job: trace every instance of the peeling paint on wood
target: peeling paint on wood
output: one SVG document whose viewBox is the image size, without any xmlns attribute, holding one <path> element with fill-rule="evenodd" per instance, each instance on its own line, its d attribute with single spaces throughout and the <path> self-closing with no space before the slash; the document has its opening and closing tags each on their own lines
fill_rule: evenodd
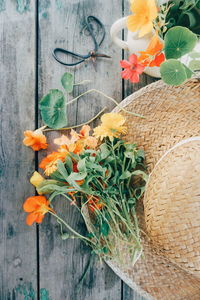
<svg viewBox="0 0 200 300">
<path fill-rule="evenodd" d="M 5 10 L 6 9 L 6 5 L 5 0 L 0 0 L 0 12 Z"/>
<path fill-rule="evenodd" d="M 57 9 L 62 9 L 63 5 L 62 0 L 56 0 L 56 5 Z"/>
<path fill-rule="evenodd" d="M 49 15 L 48 10 L 49 9 L 51 5 L 51 1 L 49 0 L 41 0 L 43 1 L 39 1 L 39 12 L 44 19 L 49 19 Z"/>
<path fill-rule="evenodd" d="M 50 0 L 42 0 L 44 1 L 39 1 L 39 11 L 40 13 L 44 13 L 50 6 L 51 4 Z"/>
<path fill-rule="evenodd" d="M 35 297 L 35 292 L 32 286 L 32 283 L 25 283 L 23 284 L 19 284 L 15 289 L 16 299 L 18 299 L 21 295 L 21 298 L 19 299 L 26 300 L 33 300 L 37 299 Z"/>
<path fill-rule="evenodd" d="M 50 296 L 49 298 L 49 293 L 46 289 L 42 288 L 41 290 L 40 288 L 40 300 L 51 300 Z"/>
<path fill-rule="evenodd" d="M 31 300 L 36 300 L 36 294 L 35 290 L 34 290 L 31 282 L 27 283 L 19 284 L 13 289 L 12 294 L 16 295 L 14 296 L 16 297 L 11 299 Z M 40 291 L 40 300 L 52 300 L 49 295 L 49 291 L 44 288 L 41 288 Z"/>
<path fill-rule="evenodd" d="M 22 14 L 23 13 L 24 13 L 30 10 L 30 0 L 16 0 L 17 7 L 17 11 Z"/>
</svg>

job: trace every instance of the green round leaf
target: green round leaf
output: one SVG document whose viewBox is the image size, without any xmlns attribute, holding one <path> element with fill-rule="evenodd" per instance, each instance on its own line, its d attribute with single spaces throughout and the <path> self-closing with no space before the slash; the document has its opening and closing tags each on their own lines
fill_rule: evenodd
<svg viewBox="0 0 200 300">
<path fill-rule="evenodd" d="M 164 52 L 165 50 L 165 55 L 167 59 L 172 58 L 179 58 L 184 55 L 192 51 L 195 46 L 197 42 L 197 36 L 187 28 L 185 27 L 177 26 L 168 30 L 168 32 L 166 33 L 164 41 L 165 41 L 165 45 Z"/>
<path fill-rule="evenodd" d="M 189 68 L 190 68 L 194 71 L 200 70 L 200 60 L 191 60 L 189 64 Z"/>
<path fill-rule="evenodd" d="M 74 81 L 74 77 L 72 73 L 67 72 L 65 73 L 64 73 L 61 79 L 61 82 L 64 89 L 69 93 L 71 93 L 73 90 Z"/>
<path fill-rule="evenodd" d="M 183 66 L 184 66 L 187 78 L 188 79 L 190 79 L 192 77 L 193 73 L 192 69 L 187 67 L 187 66 L 183 64 Z"/>
<path fill-rule="evenodd" d="M 187 76 L 184 65 L 179 61 L 174 59 L 170 59 L 162 63 L 160 68 L 161 76 L 164 82 L 170 85 L 179 85 L 183 83 L 187 78 Z"/>
<path fill-rule="evenodd" d="M 46 95 L 40 100 L 39 108 L 41 112 L 43 122 L 48 126 L 51 128 L 56 129 L 64 127 L 67 123 L 66 110 L 65 100 L 64 96 L 62 92 L 56 89 L 53 89 Z"/>
<path fill-rule="evenodd" d="M 194 52 L 189 53 L 189 56 L 194 59 L 199 58 L 200 58 L 200 53 L 196 51 L 192 51 Z"/>
</svg>

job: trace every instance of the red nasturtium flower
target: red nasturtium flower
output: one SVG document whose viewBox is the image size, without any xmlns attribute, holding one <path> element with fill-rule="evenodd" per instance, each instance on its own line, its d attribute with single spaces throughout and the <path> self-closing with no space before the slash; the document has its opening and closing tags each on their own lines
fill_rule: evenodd
<svg viewBox="0 0 200 300">
<path fill-rule="evenodd" d="M 48 145 L 47 142 L 46 137 L 42 132 L 42 128 L 40 128 L 34 131 L 28 130 L 24 132 L 24 135 L 25 137 L 23 141 L 24 145 L 30 147 L 35 151 L 39 151 L 41 149 L 46 149 Z"/>
<path fill-rule="evenodd" d="M 29 213 L 26 219 L 26 221 L 27 225 L 31 226 L 34 222 L 39 223 L 41 223 L 43 219 L 45 214 L 50 211 L 54 212 L 49 206 L 49 201 L 43 196 L 34 196 L 27 198 L 23 205 L 23 208 L 25 212 Z"/>
<path fill-rule="evenodd" d="M 141 55 L 138 58 L 138 60 L 142 65 L 151 67 L 155 67 L 156 65 L 158 68 L 165 59 L 165 56 L 163 52 L 162 54 L 163 46 L 164 46 L 160 39 L 159 38 L 158 34 L 156 33 L 152 38 L 150 42 L 146 51 L 140 51 Z"/>
<path fill-rule="evenodd" d="M 121 72 L 121 74 L 122 78 L 128 80 L 128 78 L 131 82 L 135 83 L 139 82 L 139 75 L 143 73 L 145 67 L 141 64 L 138 61 L 137 55 L 133 54 L 129 57 L 129 61 L 125 60 L 121 60 L 120 62 L 120 66 L 125 69 Z"/>
</svg>

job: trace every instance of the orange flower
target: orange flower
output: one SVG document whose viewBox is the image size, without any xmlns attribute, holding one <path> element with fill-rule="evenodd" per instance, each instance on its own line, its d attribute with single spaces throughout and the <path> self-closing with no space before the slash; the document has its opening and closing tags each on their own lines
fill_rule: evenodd
<svg viewBox="0 0 200 300">
<path fill-rule="evenodd" d="M 130 31 L 135 32 L 135 31 L 139 31 L 139 37 L 142 37 L 147 34 L 153 30 L 153 20 L 157 17 L 158 11 L 157 7 L 156 6 L 155 0 L 132 0 L 131 3 L 131 10 L 133 13 L 133 15 L 129 16 L 127 22 L 127 26 Z"/>
<path fill-rule="evenodd" d="M 146 67 L 147 66 L 152 67 L 157 66 L 159 67 L 161 63 L 165 60 L 165 57 L 163 53 L 160 52 L 163 50 L 163 44 L 160 40 L 158 34 L 156 33 L 152 38 L 150 42 L 146 51 L 140 51 L 141 54 L 139 58 L 138 59 L 139 62 Z"/>
<path fill-rule="evenodd" d="M 58 145 L 65 145 L 70 153 L 71 152 L 72 152 L 76 154 L 80 154 L 84 149 L 88 147 L 93 149 L 96 148 L 97 144 L 97 139 L 91 136 L 89 136 L 89 133 L 91 129 L 90 126 L 86 125 L 84 125 L 80 131 L 79 135 L 75 130 L 74 132 L 73 128 L 70 133 L 71 137 L 71 139 L 64 135 L 63 134 L 60 138 L 54 139 L 54 143 Z"/>
<path fill-rule="evenodd" d="M 23 141 L 24 145 L 31 147 L 34 151 L 39 151 L 41 149 L 46 149 L 48 145 L 47 146 L 47 141 L 45 136 L 42 132 L 42 128 L 38 128 L 40 129 L 33 131 L 28 130 L 24 132 L 24 135 L 25 137 Z"/>
<path fill-rule="evenodd" d="M 62 147 L 62 146 L 57 150 L 60 152 L 57 152 L 55 151 L 50 154 L 41 161 L 39 167 L 43 169 L 44 169 L 44 173 L 48 176 L 57 170 L 57 164 L 58 160 L 60 160 L 64 162 L 67 154 L 68 154 L 68 150 L 65 148 Z"/>
<path fill-rule="evenodd" d="M 49 206 L 49 201 L 43 196 L 35 196 L 27 198 L 23 205 L 23 208 L 25 212 L 29 213 L 26 219 L 26 224 L 30 226 L 35 222 L 37 223 L 41 223 L 43 219 L 45 214 L 50 211 L 54 212 Z"/>
<path fill-rule="evenodd" d="M 104 205 L 101 201 L 99 197 L 91 196 L 88 199 L 88 205 L 89 209 L 93 212 L 96 210 L 101 210 L 104 206 Z"/>
</svg>

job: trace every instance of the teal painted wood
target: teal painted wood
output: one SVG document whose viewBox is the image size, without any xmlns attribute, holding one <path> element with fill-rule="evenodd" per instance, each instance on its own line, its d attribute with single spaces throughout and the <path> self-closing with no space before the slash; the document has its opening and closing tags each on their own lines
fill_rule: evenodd
<svg viewBox="0 0 200 300">
<path fill-rule="evenodd" d="M 52 57 L 52 51 L 54 47 L 63 47 L 79 53 L 86 53 L 93 48 L 91 40 L 80 34 L 85 16 L 93 15 L 97 17 L 105 24 L 107 33 L 106 38 L 101 48 L 101 52 L 109 54 L 113 57 L 111 61 L 101 60 L 97 62 L 97 72 L 95 72 L 91 61 L 75 69 L 71 69 L 74 74 L 76 83 L 88 78 L 92 81 L 89 85 L 76 87 L 73 96 L 75 96 L 91 88 L 97 88 L 120 101 L 122 97 L 122 87 L 121 83 L 119 61 L 121 58 L 121 50 L 111 44 L 109 36 L 109 29 L 114 20 L 120 17 L 122 12 L 121 0 L 102 1 L 85 0 L 87 1 L 51 1 L 47 2 L 40 0 L 40 6 L 39 26 L 40 30 L 40 59 L 39 86 L 40 96 L 46 93 L 50 87 L 61 88 L 60 81 L 61 75 L 69 69 L 57 63 Z M 121 280 L 103 263 L 95 260 L 92 265 L 81 288 L 79 288 L 78 283 L 90 258 L 90 250 L 82 243 L 76 240 L 62 241 L 59 235 L 59 228 L 55 221 L 48 216 L 43 223 L 40 230 L 40 285 L 48 290 L 52 300 L 86 299 L 89 300 L 121 300 Z M 80 99 L 78 102 L 70 106 L 68 111 L 69 125 L 73 125 L 86 121 L 92 117 L 104 107 L 112 108 L 113 104 L 94 93 Z M 55 210 L 65 216 L 72 226 L 81 232 L 85 232 L 83 221 L 73 208 L 63 200 L 55 205 Z M 55 133 L 48 135 L 51 140 L 60 134 Z"/>
<path fill-rule="evenodd" d="M 28 11 L 18 12 L 15 1 L 0 1 L 0 108 L 1 113 L 0 158 L 0 265 L 0 300 L 7 300 L 11 299 L 22 300 L 33 300 L 37 299 L 37 272 L 36 249 L 36 229 L 33 225 L 32 229 L 25 224 L 25 214 L 22 210 L 22 205 L 25 198 L 35 193 L 33 188 L 29 185 L 29 178 L 34 168 L 34 152 L 23 146 L 22 142 L 23 136 L 23 131 L 27 129 L 34 129 L 35 123 L 35 116 L 34 112 L 35 102 L 35 22 L 35 1 L 31 1 Z"/>
</svg>

